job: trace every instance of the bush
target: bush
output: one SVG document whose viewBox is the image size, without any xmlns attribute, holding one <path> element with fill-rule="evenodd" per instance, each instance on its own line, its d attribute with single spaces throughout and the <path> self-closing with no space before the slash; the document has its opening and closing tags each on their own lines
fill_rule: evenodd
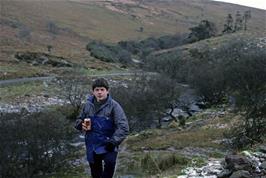
<svg viewBox="0 0 266 178">
<path fill-rule="evenodd" d="M 179 51 L 171 51 L 167 53 L 155 55 L 156 54 L 151 55 L 146 58 L 146 64 L 147 68 L 167 75 L 170 77 L 175 79 L 180 82 L 184 82 L 188 83 L 196 90 L 198 95 L 208 104 L 207 106 L 227 103 L 229 97 L 234 99 L 236 108 L 243 116 L 243 123 L 238 126 L 237 132 L 232 133 L 235 138 L 235 145 L 239 145 L 239 147 L 260 142 L 265 135 L 266 131 L 266 125 L 265 121 L 266 111 L 265 101 L 266 95 L 266 54 L 265 45 L 261 44 L 258 39 L 240 38 L 232 38 L 231 40 L 220 45 L 216 50 L 206 45 L 201 48 L 191 49 L 189 51 L 189 56 Z"/>
<path fill-rule="evenodd" d="M 131 55 L 130 53 L 119 46 L 113 46 L 102 43 L 101 42 L 93 41 L 88 44 L 86 48 L 90 51 L 92 56 L 106 62 L 119 62 L 123 64 L 129 64 L 132 62 L 131 59 Z"/>
<path fill-rule="evenodd" d="M 225 68 L 225 72 L 227 84 L 229 91 L 236 101 L 235 104 L 238 111 L 243 114 L 243 121 L 238 127 L 238 129 L 235 128 L 232 134 L 235 138 L 234 143 L 237 148 L 242 148 L 246 146 L 254 144 L 258 142 L 262 142 L 262 138 L 266 136 L 266 100 L 265 102 L 266 94 L 266 54 L 265 49 L 259 48 L 253 48 L 251 47 L 244 52 L 240 54 L 240 60 L 233 61 Z"/>
<path fill-rule="evenodd" d="M 191 32 L 189 35 L 190 42 L 193 42 L 209 38 L 215 36 L 217 32 L 217 30 L 214 23 L 207 20 L 202 20 L 199 25 L 194 27 L 190 28 Z"/>
<path fill-rule="evenodd" d="M 183 59 L 182 57 L 183 55 L 182 51 L 178 50 L 175 51 L 166 53 L 163 55 L 155 55 L 157 54 L 150 55 L 146 57 L 144 62 L 145 62 L 144 68 L 147 70 L 150 70 L 158 72 L 168 76 L 179 81 L 183 81 L 187 80 L 187 74 L 190 66 L 188 66 L 186 65 L 188 61 Z"/>
<path fill-rule="evenodd" d="M 62 163 L 68 151 L 67 141 L 70 137 L 70 130 L 66 121 L 63 116 L 57 113 L 50 113 L 46 112 L 30 114 L 25 112 L 23 113 L 1 114 L 0 121 L 0 143 L 1 141 L 0 148 L 0 177 L 8 177 L 12 178 L 19 177 L 32 177 L 37 174 L 44 174 L 53 172 L 62 165 Z"/>
<path fill-rule="evenodd" d="M 176 82 L 164 76 L 156 75 L 149 76 L 144 74 L 142 75 L 139 74 L 134 77 L 132 81 L 128 83 L 126 87 L 112 88 L 112 95 L 120 102 L 128 116 L 131 130 L 137 131 L 157 125 L 160 127 L 162 114 L 173 100 L 175 100 L 179 94 Z"/>
<path fill-rule="evenodd" d="M 131 64 L 132 62 L 131 58 L 132 58 L 133 54 L 135 58 L 143 60 L 143 59 L 151 53 L 157 50 L 170 48 L 182 45 L 183 44 L 188 42 L 185 41 L 188 35 L 181 35 L 177 34 L 179 35 L 171 35 L 163 36 L 158 38 L 150 37 L 146 39 L 142 40 L 138 42 L 134 41 L 121 41 L 116 45 L 111 45 L 105 44 L 101 42 L 95 41 L 88 43 L 86 48 L 91 52 L 91 55 L 106 62 L 119 62 L 123 64 Z"/>
<path fill-rule="evenodd" d="M 194 70 L 194 75 L 191 76 L 189 80 L 190 80 L 191 86 L 196 89 L 197 93 L 200 97 L 202 101 L 206 103 L 207 106 L 216 105 L 220 104 L 224 102 L 225 102 L 226 93 L 226 89 L 224 76 L 220 67 L 220 66 L 209 64 L 204 63 L 202 64 L 194 65 L 197 66 Z"/>
<path fill-rule="evenodd" d="M 192 78 L 191 82 L 200 95 L 204 96 L 205 100 L 212 104 L 218 104 L 227 100 L 227 97 L 232 97 L 235 101 L 236 111 L 243 115 L 243 119 L 237 127 L 233 129 L 231 136 L 234 137 L 234 145 L 239 148 L 261 142 L 266 132 L 266 104 L 265 100 L 266 96 L 266 56 L 265 47 L 261 47 L 256 39 L 234 39 L 217 49 L 201 55 L 197 55 L 201 59 L 201 63 L 196 64 L 195 74 Z"/>
</svg>

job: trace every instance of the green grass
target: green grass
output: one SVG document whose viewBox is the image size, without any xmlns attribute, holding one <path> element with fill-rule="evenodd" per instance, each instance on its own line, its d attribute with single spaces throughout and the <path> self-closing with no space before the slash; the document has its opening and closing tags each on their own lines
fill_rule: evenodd
<svg viewBox="0 0 266 178">
<path fill-rule="evenodd" d="M 224 154 L 220 152 L 214 151 L 216 152 L 213 152 L 209 153 L 209 157 L 216 158 L 224 158 L 225 154 Z"/>
<path fill-rule="evenodd" d="M 192 122 L 198 120 L 205 120 L 206 122 L 203 126 L 187 130 L 180 130 L 176 128 L 152 129 L 143 131 L 137 134 L 129 136 L 125 143 L 127 148 L 128 152 L 119 154 L 120 165 L 118 175 L 124 173 L 130 175 L 138 175 L 140 177 L 151 177 L 155 175 L 160 178 L 167 177 L 176 177 L 176 175 L 180 175 L 183 168 L 188 166 L 199 167 L 206 165 L 207 159 L 205 158 L 223 158 L 225 153 L 218 151 L 224 149 L 224 146 L 213 141 L 219 140 L 224 138 L 223 133 L 228 129 L 213 127 L 213 125 L 221 124 L 229 122 L 232 114 L 226 112 L 225 116 L 211 118 L 212 114 L 207 113 L 203 114 L 197 114 L 192 120 Z M 185 148 L 197 148 L 206 149 L 206 156 L 194 156 L 188 157 L 179 153 Z M 214 107 L 211 111 L 217 112 Z"/>
<path fill-rule="evenodd" d="M 9 79 L 27 77 L 31 77 L 44 76 L 49 69 L 47 68 L 35 67 L 25 63 L 20 63 L 15 65 L 13 64 L 8 64 L 4 63 L 6 64 L 1 64 L 0 69 L 0 80 L 4 80 Z"/>
<path fill-rule="evenodd" d="M 190 131 L 169 131 L 169 129 L 162 130 L 159 136 L 154 136 L 154 135 L 146 137 L 146 138 L 141 135 L 137 136 L 133 136 L 128 139 L 128 144 L 130 145 L 129 149 L 134 150 L 141 150 L 144 148 L 153 150 L 154 149 L 166 149 L 170 147 L 174 147 L 174 148 L 178 149 L 186 147 L 200 147 L 204 148 L 211 147 L 218 148 L 221 146 L 213 142 L 214 140 L 223 138 L 223 129 L 205 128 L 207 129 L 201 128 L 201 129 Z"/>
<path fill-rule="evenodd" d="M 11 85 L 5 86 L 0 87 L 1 98 L 1 102 L 11 102 L 18 101 L 19 103 L 20 99 L 24 98 L 24 99 L 28 97 L 43 94 L 54 94 L 53 91 L 53 89 L 49 87 L 47 89 L 44 85 L 43 82 L 35 81 L 34 82 L 20 83 L 15 85 Z M 18 98 L 19 100 L 17 100 Z"/>
<path fill-rule="evenodd" d="M 152 175 L 162 175 L 166 173 L 169 174 L 179 174 L 182 168 L 184 168 L 190 161 L 189 159 L 182 156 L 177 153 L 165 152 L 131 152 L 130 154 L 126 153 L 121 153 L 119 154 L 119 158 L 116 175 L 118 176 L 121 175 L 133 175 L 136 177 L 149 177 Z"/>
</svg>

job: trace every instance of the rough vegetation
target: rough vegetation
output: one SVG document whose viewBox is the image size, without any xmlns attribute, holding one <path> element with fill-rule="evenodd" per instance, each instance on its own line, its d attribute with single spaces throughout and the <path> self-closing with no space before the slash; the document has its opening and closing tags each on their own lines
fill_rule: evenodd
<svg viewBox="0 0 266 178">
<path fill-rule="evenodd" d="M 37 2 L 17 1 L 1 1 L 1 36 L 0 79 L 43 76 L 54 76 L 52 81 L 22 83 L 1 86 L 0 107 L 5 102 L 12 106 L 26 106 L 21 111 L 11 110 L 16 113 L 0 113 L 0 177 L 60 177 L 64 178 L 87 177 L 89 169 L 84 158 L 84 144 L 80 144 L 80 138 L 71 127 L 90 89 L 90 83 L 96 76 L 105 76 L 111 84 L 111 93 L 122 105 L 128 116 L 131 134 L 121 148 L 116 176 L 151 177 L 174 177 L 190 170 L 195 171 L 197 166 L 204 166 L 213 159 L 219 162 L 227 153 L 232 151 L 236 154 L 226 156 L 226 165 L 224 177 L 259 176 L 265 172 L 265 154 L 260 152 L 260 157 L 255 153 L 247 156 L 260 161 L 253 164 L 236 155 L 244 149 L 255 149 L 266 141 L 266 107 L 265 103 L 266 93 L 266 42 L 263 24 L 265 11 L 232 5 L 233 12 L 228 12 L 229 5 L 211 1 L 139 1 L 135 0 L 93 1 L 84 2 L 70 1 L 53 1 L 45 2 L 41 0 Z M 240 166 L 232 160 L 245 160 L 245 168 L 237 169 L 232 165 Z M 186 96 L 184 90 L 192 90 L 195 97 Z M 37 106 L 39 102 L 46 102 L 45 108 Z M 188 101 L 181 100 L 181 96 L 189 97 Z M 127 71 L 129 75 L 122 76 L 121 71 Z M 192 104 L 199 109 L 191 109 Z M 31 111 L 29 105 L 37 109 Z M 191 166 L 194 169 L 184 169 Z"/>
<path fill-rule="evenodd" d="M 60 168 L 64 163 L 66 156 L 71 153 L 68 147 L 68 145 L 70 138 L 70 129 L 69 125 L 62 114 L 57 112 L 44 112 L 31 114 L 24 110 L 20 113 L 8 114 L 1 114 L 0 122 L 1 132 L 0 140 L 1 140 L 1 162 L 0 173 L 1 177 L 32 177 L 37 174 L 46 174 L 51 173 L 56 169 Z"/>
</svg>

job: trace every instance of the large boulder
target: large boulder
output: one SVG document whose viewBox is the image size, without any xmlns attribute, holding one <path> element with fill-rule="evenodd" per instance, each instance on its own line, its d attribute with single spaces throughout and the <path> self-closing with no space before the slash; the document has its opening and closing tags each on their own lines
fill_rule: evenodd
<svg viewBox="0 0 266 178">
<path fill-rule="evenodd" d="M 266 161 L 265 161 L 261 163 L 260 167 L 262 174 L 265 174 L 266 175 Z M 265 176 L 265 177 L 266 177 L 266 176 Z"/>
<path fill-rule="evenodd" d="M 226 178 L 230 177 L 231 174 L 232 176 L 232 171 L 228 169 L 225 169 L 217 175 L 217 178 Z"/>
<path fill-rule="evenodd" d="M 226 169 L 232 170 L 233 171 L 244 170 L 248 171 L 252 171 L 253 167 L 252 169 L 252 164 L 245 156 L 241 155 L 227 155 L 225 158 L 226 165 Z"/>
<path fill-rule="evenodd" d="M 245 170 L 239 170 L 235 172 L 229 177 L 232 178 L 253 178 L 251 174 L 249 172 Z"/>
<path fill-rule="evenodd" d="M 266 145 L 263 145 L 259 147 L 259 151 L 263 153 L 266 153 Z"/>
</svg>

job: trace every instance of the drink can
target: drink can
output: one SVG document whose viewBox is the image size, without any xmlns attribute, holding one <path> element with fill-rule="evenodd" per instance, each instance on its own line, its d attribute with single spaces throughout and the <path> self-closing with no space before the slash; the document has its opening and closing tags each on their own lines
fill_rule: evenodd
<svg viewBox="0 0 266 178">
<path fill-rule="evenodd" d="M 91 119 L 90 118 L 86 118 L 85 117 L 84 122 L 88 130 L 89 129 L 90 131 L 91 127 Z"/>
</svg>

